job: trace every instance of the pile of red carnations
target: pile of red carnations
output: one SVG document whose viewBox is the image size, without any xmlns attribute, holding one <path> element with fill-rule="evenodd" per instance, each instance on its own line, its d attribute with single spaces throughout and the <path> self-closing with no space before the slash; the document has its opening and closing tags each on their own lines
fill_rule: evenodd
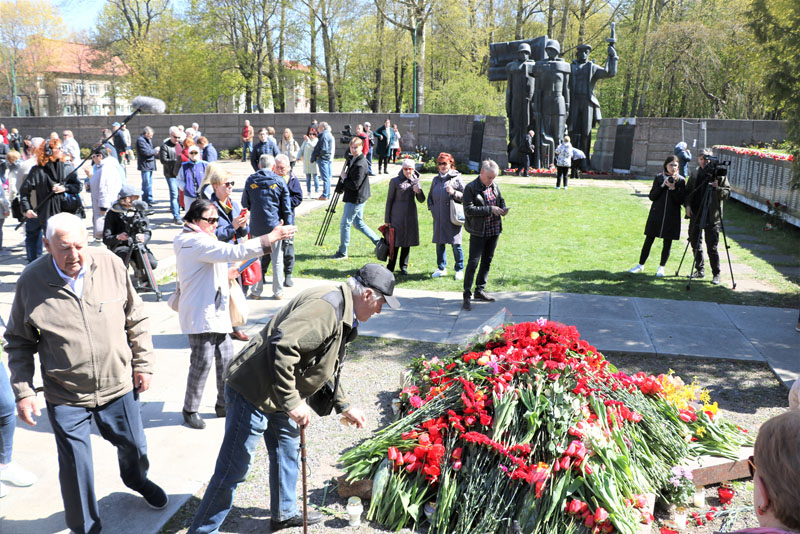
<svg viewBox="0 0 800 534">
<path fill-rule="evenodd" d="M 620 372 L 578 334 L 577 328 L 541 319 L 535 322 L 510 324 L 486 333 L 465 348 L 442 359 L 419 357 L 411 365 L 407 386 L 400 392 L 401 408 L 396 421 L 341 457 L 350 480 L 373 479 L 373 493 L 367 518 L 394 530 L 424 524 L 434 533 L 508 532 L 515 521 L 525 533 L 618 532 L 634 534 L 642 523 L 652 522 L 653 516 L 645 506 L 647 492 L 666 497 L 672 468 L 702 454 L 737 458 L 740 446 L 753 443 L 752 437 L 717 415 L 717 403 L 711 404 L 707 392 L 672 375 L 649 376 L 642 373 L 630 376 Z"/>
<path fill-rule="evenodd" d="M 768 159 L 771 159 L 779 161 L 793 161 L 794 157 L 790 154 L 784 154 L 764 151 L 756 149 L 723 145 L 714 145 L 713 148 L 717 150 L 723 150 L 732 152 L 738 155 L 751 156 Z"/>
</svg>

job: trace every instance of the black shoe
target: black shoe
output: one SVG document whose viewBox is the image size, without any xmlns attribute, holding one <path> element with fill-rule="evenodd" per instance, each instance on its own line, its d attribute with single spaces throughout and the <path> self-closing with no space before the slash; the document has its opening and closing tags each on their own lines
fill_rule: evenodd
<svg viewBox="0 0 800 534">
<path fill-rule="evenodd" d="M 487 294 L 482 290 L 476 290 L 473 295 L 473 298 L 476 300 L 488 302 L 494 302 L 496 299 L 492 297 Z"/>
<path fill-rule="evenodd" d="M 698 271 L 691 274 L 690 278 L 695 279 L 700 279 L 705 277 L 704 271 Z"/>
<path fill-rule="evenodd" d="M 217 416 L 217 417 L 222 418 L 226 417 L 226 406 L 215 405 L 215 412 Z"/>
<path fill-rule="evenodd" d="M 399 274 L 404 276 L 408 275 L 408 273 L 407 269 L 401 269 L 399 273 Z"/>
<path fill-rule="evenodd" d="M 286 275 L 285 277 L 284 284 L 282 284 L 286 287 L 293 287 L 293 281 L 291 275 Z"/>
<path fill-rule="evenodd" d="M 471 311 L 471 304 L 470 297 L 466 296 L 463 297 L 462 310 L 468 311 Z"/>
<path fill-rule="evenodd" d="M 299 527 L 303 527 L 303 517 L 301 512 L 299 514 L 289 519 L 282 521 L 278 521 L 271 519 L 270 522 L 271 530 L 274 531 L 281 530 L 286 528 Z M 307 524 L 312 525 L 320 523 L 323 521 L 324 517 L 322 513 L 310 507 L 307 512 Z"/>
<path fill-rule="evenodd" d="M 195 412 L 190 413 L 184 410 L 182 411 L 185 422 L 188 426 L 197 429 L 205 429 L 206 425 L 203 419 Z"/>
<path fill-rule="evenodd" d="M 168 496 L 163 489 L 148 479 L 145 484 L 144 488 L 140 492 L 150 507 L 158 510 L 163 509 L 167 506 L 169 500 Z"/>
<path fill-rule="evenodd" d="M 332 259 L 338 260 L 341 259 L 346 259 L 348 258 L 347 254 L 343 254 L 338 251 L 332 256 Z"/>
</svg>

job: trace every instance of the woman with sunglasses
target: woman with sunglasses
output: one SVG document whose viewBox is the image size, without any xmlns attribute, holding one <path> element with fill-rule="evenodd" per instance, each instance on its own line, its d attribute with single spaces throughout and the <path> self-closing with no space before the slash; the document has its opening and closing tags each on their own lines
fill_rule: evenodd
<svg viewBox="0 0 800 534">
<path fill-rule="evenodd" d="M 198 413 L 205 384 L 212 362 L 216 362 L 217 396 L 215 411 L 217 416 L 222 418 L 226 415 L 223 377 L 225 369 L 233 354 L 233 346 L 228 334 L 232 329 L 229 300 L 230 290 L 229 280 L 239 277 L 238 269 L 227 267 L 232 263 L 259 257 L 272 251 L 271 243 L 294 237 L 296 226 L 279 225 L 266 235 L 235 244 L 221 241 L 217 238 L 216 232 L 220 217 L 217 207 L 209 200 L 198 198 L 191 205 L 185 214 L 183 231 L 173 241 L 180 294 L 178 301 L 179 317 L 182 332 L 187 334 L 191 351 L 189 371 L 183 409 L 183 417 L 188 426 L 198 429 L 205 428 L 205 423 Z"/>
<path fill-rule="evenodd" d="M 462 226 L 451 223 L 450 200 L 460 204 L 463 195 L 464 187 L 460 173 L 455 169 L 452 155 L 443 152 L 438 155 L 437 159 L 438 173 L 433 179 L 427 200 L 427 205 L 433 217 L 433 241 L 436 245 L 436 254 L 437 268 L 430 276 L 437 278 L 447 275 L 447 267 L 446 248 L 448 244 L 452 246 L 455 266 L 455 280 L 463 280 L 464 258 L 462 246 Z"/>
<path fill-rule="evenodd" d="M 753 481 L 753 504 L 760 527 L 736 531 L 732 534 L 800 534 L 800 493 L 797 488 L 800 483 L 800 410 L 789 410 L 765 422 L 759 430 L 754 449 L 754 455 L 747 461 Z"/>
</svg>

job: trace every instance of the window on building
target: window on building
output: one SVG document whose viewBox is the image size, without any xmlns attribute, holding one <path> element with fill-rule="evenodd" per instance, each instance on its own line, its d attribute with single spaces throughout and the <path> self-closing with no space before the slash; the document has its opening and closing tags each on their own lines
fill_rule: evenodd
<svg viewBox="0 0 800 534">
<path fill-rule="evenodd" d="M 99 105 L 92 105 L 91 108 L 91 115 L 101 115 L 101 106 Z"/>
<path fill-rule="evenodd" d="M 65 105 L 63 108 L 63 115 L 71 115 L 73 114 L 72 107 L 71 105 Z"/>
<path fill-rule="evenodd" d="M 104 89 L 105 93 L 109 94 L 110 93 L 112 92 L 112 88 L 111 84 L 105 84 Z"/>
<path fill-rule="evenodd" d="M 68 83 L 62 83 L 61 86 L 61 93 L 64 94 L 71 94 L 72 92 L 72 84 Z"/>
<path fill-rule="evenodd" d="M 92 95 L 96 95 L 98 94 L 98 90 L 99 88 L 97 84 L 90 84 L 89 87 L 89 94 Z"/>
<path fill-rule="evenodd" d="M 76 84 L 75 85 L 75 92 L 77 95 L 81 95 L 85 94 L 85 89 L 84 84 L 80 83 Z"/>
</svg>

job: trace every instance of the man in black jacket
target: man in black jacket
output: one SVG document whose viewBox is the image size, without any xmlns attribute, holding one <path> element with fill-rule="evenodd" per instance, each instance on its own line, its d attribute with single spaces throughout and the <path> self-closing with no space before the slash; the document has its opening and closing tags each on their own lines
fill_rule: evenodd
<svg viewBox="0 0 800 534">
<path fill-rule="evenodd" d="M 137 138 L 136 146 L 137 158 L 137 169 L 141 172 L 142 180 L 142 200 L 152 207 L 153 202 L 152 187 L 152 174 L 156 170 L 155 157 L 159 151 L 159 147 L 153 148 L 152 138 L 154 134 L 154 130 L 147 125 L 143 130 L 142 134 Z"/>
<path fill-rule="evenodd" d="M 689 240 L 695 255 L 695 268 L 691 276 L 696 279 L 705 277 L 703 253 L 702 249 L 704 232 L 706 245 L 713 276 L 712 284 L 720 284 L 720 260 L 718 251 L 719 231 L 722 219 L 722 202 L 730 196 L 730 184 L 725 176 L 717 177 L 708 164 L 708 158 L 714 154 L 708 149 L 704 149 L 698 160 L 699 166 L 694 175 L 688 179 L 687 186 L 688 193 L 685 204 L 686 216 L 690 218 L 689 229 Z M 703 214 L 703 204 L 709 187 L 713 191 L 707 210 L 705 221 L 701 221 Z"/>
<path fill-rule="evenodd" d="M 498 164 L 490 159 L 482 162 L 479 177 L 466 186 L 463 194 L 462 201 L 465 214 L 465 222 L 464 227 L 470 235 L 469 256 L 465 271 L 463 301 L 462 309 L 471 311 L 471 298 L 492 303 L 495 299 L 484 292 L 488 273 L 502 228 L 501 217 L 507 215 L 508 209 L 498 187 L 494 182 L 499 172 Z M 474 296 L 471 290 L 474 276 L 480 261 L 480 265 L 475 283 Z"/>
<path fill-rule="evenodd" d="M 259 141 L 256 143 L 251 152 L 250 159 L 251 165 L 257 173 L 259 170 L 259 162 L 261 155 L 266 154 L 276 158 L 280 152 L 275 142 L 270 138 L 266 128 L 261 128 L 258 133 Z"/>
<path fill-rule="evenodd" d="M 147 245 L 152 235 L 146 213 L 134 210 L 133 203 L 140 198 L 142 191 L 126 183 L 121 189 L 118 195 L 118 199 L 106 213 L 103 234 L 103 243 L 124 262 L 135 240 L 145 245 L 145 251 L 152 269 L 157 268 L 157 260 Z M 134 268 L 134 285 L 137 289 L 147 283 L 147 275 L 145 269 L 144 258 L 136 251 L 131 257 Z M 130 226 L 139 226 L 143 231 L 134 235 L 128 235 L 129 222 L 138 222 L 139 224 Z"/>
<path fill-rule="evenodd" d="M 363 141 L 355 136 L 350 143 L 350 156 L 349 163 L 343 170 L 336 188 L 337 192 L 343 193 L 344 208 L 340 224 L 340 245 L 338 251 L 334 254 L 333 259 L 342 259 L 347 258 L 347 253 L 350 241 L 350 231 L 352 226 L 361 231 L 375 244 L 380 240 L 379 236 L 370 228 L 366 224 L 363 219 L 364 206 L 370 195 L 370 190 L 368 165 L 363 152 Z"/>
<path fill-rule="evenodd" d="M 173 126 L 169 128 L 169 137 L 162 144 L 159 151 L 159 159 L 162 163 L 164 175 L 167 181 L 170 195 L 170 205 L 174 224 L 183 224 L 180 214 L 180 210 L 178 200 L 178 190 L 177 177 L 180 171 L 182 162 L 180 155 L 182 151 L 182 147 L 180 143 L 180 138 L 181 132 L 177 127 Z"/>
</svg>

